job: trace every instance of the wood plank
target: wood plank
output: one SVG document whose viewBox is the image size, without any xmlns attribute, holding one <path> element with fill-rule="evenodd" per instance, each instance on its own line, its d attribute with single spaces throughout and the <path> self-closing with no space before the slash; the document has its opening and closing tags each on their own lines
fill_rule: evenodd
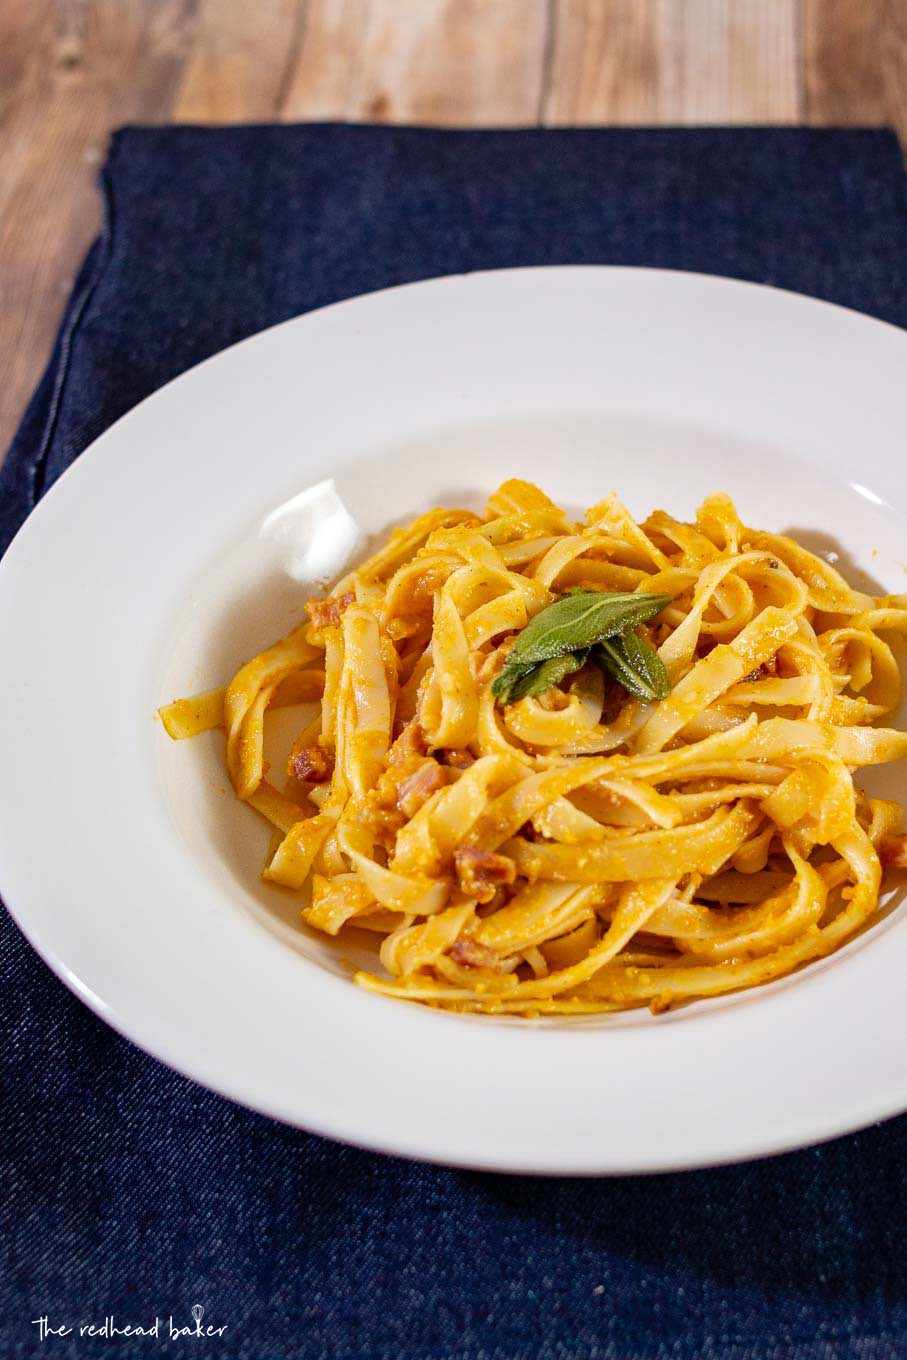
<svg viewBox="0 0 907 1360">
<path fill-rule="evenodd" d="M 5 0 L 0 6 L 0 130 L 2 130 L 2 121 L 11 109 L 16 98 L 20 98 L 25 90 L 34 89 L 41 79 L 44 65 L 40 55 L 44 45 L 42 40 L 48 25 L 53 22 L 53 0 Z"/>
<path fill-rule="evenodd" d="M 631 0 L 554 0 L 553 47 L 550 79 L 544 102 L 543 119 L 546 123 L 763 123 L 797 121 L 801 110 L 798 46 L 799 0 Z"/>
<path fill-rule="evenodd" d="M 464 126 L 483 124 L 511 125 L 537 122 L 545 57 L 548 13 L 546 0 L 387 0 L 311 0 L 296 69 L 288 82 L 281 114 L 284 118 L 329 117 L 379 122 Z"/>
<path fill-rule="evenodd" d="M 194 19 L 191 52 L 187 61 L 172 112 L 174 121 L 201 123 L 256 122 L 275 120 L 283 100 L 286 82 L 292 70 L 303 31 L 305 13 L 304 0 L 255 0 L 251 3 L 226 3 L 222 0 L 201 0 Z"/>
<path fill-rule="evenodd" d="M 110 127 L 122 121 L 155 121 L 166 116 L 172 102 L 175 72 L 182 60 L 180 34 L 184 0 L 159 0 L 153 7 L 140 0 L 71 0 L 53 5 L 32 28 L 29 55 L 2 105 L 3 174 L 0 178 L 0 274 L 3 304 L 0 308 L 0 449 L 4 451 L 48 354 L 74 273 L 98 225 L 100 213 L 94 182 Z"/>
<path fill-rule="evenodd" d="M 907 139 L 907 6 L 900 0 L 803 0 L 803 16 L 806 117 L 813 124 L 834 124 L 891 125 L 898 129 L 903 139 Z"/>
<path fill-rule="evenodd" d="M 370 7 L 369 0 L 308 0 L 303 26 L 292 69 L 288 71 L 279 112 L 283 121 L 311 120 L 326 121 L 352 118 L 357 101 Z"/>
</svg>

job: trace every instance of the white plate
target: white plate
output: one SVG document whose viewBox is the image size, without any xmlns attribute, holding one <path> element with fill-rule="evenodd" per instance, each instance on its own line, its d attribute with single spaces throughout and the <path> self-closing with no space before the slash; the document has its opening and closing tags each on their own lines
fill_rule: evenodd
<svg viewBox="0 0 907 1360">
<path fill-rule="evenodd" d="M 484 1168 L 559 1173 L 608 1173 L 680 1168 L 750 1157 L 833 1136 L 907 1107 L 902 995 L 907 966 L 907 922 L 900 908 L 835 956 L 773 986 L 666 1014 L 534 1022 L 455 1017 L 359 991 L 333 947 L 297 926 L 293 901 L 257 879 L 268 831 L 226 792 L 217 736 L 171 745 L 152 715 L 162 701 L 223 680 L 246 657 L 294 623 L 308 591 L 283 574 L 280 543 L 257 534 L 269 511 L 328 475 L 367 532 L 435 504 L 477 503 L 505 475 L 525 475 L 577 508 L 616 488 L 638 514 L 655 505 L 686 515 L 710 489 L 730 490 L 749 522 L 831 545 L 889 590 L 904 590 L 907 337 L 900 331 L 860 315 L 780 291 L 689 274 L 602 268 L 561 268 L 472 275 L 389 290 L 298 318 L 236 346 L 169 384 L 106 432 L 40 503 L 0 566 L 0 630 L 5 641 L 0 712 L 0 886 L 23 931 L 58 975 L 105 1020 L 168 1064 L 238 1101 L 322 1134 L 405 1155 Z"/>
</svg>

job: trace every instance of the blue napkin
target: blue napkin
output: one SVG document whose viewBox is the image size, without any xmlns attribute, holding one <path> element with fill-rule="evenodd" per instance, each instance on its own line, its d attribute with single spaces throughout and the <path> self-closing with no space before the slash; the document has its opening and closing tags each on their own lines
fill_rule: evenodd
<svg viewBox="0 0 907 1360">
<path fill-rule="evenodd" d="M 772 1161 L 694 1173 L 606 1181 L 512 1178 L 407 1163 L 323 1141 L 248 1112 L 171 1073 L 104 1026 L 55 980 L 4 916 L 0 938 L 0 1030 L 6 1039 L 0 1130 L 1 1175 L 0 1357 L 183 1356 L 242 1360 L 687 1360 L 890 1360 L 907 1355 L 907 1118 Z M 232 341 L 304 310 L 390 284 L 470 269 L 546 263 L 618 263 L 692 269 L 781 284 L 904 324 L 907 318 L 907 216 L 899 144 L 888 132 L 745 129 L 449 132 L 313 125 L 303 127 L 129 129 L 116 134 L 103 176 L 106 223 L 77 280 L 49 367 L 0 474 L 0 549 L 45 490 L 104 427 L 163 382 Z M 158 1336 L 123 1335 L 157 1320 Z"/>
</svg>

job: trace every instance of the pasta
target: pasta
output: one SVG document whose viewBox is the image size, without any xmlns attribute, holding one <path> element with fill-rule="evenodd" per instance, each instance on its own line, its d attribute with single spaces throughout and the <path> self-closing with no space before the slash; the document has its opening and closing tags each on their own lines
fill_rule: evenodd
<svg viewBox="0 0 907 1360">
<path fill-rule="evenodd" d="M 307 618 L 290 635 L 248 662 L 225 687 L 161 709 L 165 729 L 176 739 L 221 726 L 233 789 L 275 830 L 264 879 L 298 894 L 305 924 L 334 938 L 352 927 L 372 932 L 379 958 L 354 980 L 371 991 L 454 1010 L 530 1016 L 668 1007 L 765 983 L 831 953 L 875 917 L 884 867 L 907 864 L 898 805 L 868 796 L 854 783 L 856 770 L 907 755 L 907 734 L 883 724 L 899 705 L 902 678 L 890 642 L 907 628 L 907 597 L 874 598 L 851 588 L 835 569 L 790 539 L 744 526 L 728 496 L 711 495 L 687 524 L 659 510 L 638 524 L 613 494 L 575 523 L 536 486 L 510 479 L 491 495 L 484 515 L 438 508 L 393 532 L 380 551 L 307 606 Z M 284 787 L 271 783 L 263 752 L 269 710 L 306 701 L 320 706 L 293 746 Z"/>
</svg>

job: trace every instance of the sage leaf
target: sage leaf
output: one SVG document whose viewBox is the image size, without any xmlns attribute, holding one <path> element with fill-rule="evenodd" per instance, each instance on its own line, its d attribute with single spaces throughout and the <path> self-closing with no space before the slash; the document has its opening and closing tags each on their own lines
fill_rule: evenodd
<svg viewBox="0 0 907 1360">
<path fill-rule="evenodd" d="M 501 704 L 506 704 L 510 702 L 513 689 L 520 680 L 529 676 L 536 668 L 535 664 L 519 665 L 508 664 L 505 660 L 505 665 L 497 678 L 492 682 L 492 692 Z"/>
<path fill-rule="evenodd" d="M 568 676 L 579 670 L 588 660 L 590 648 L 563 656 L 551 658 L 537 665 L 516 680 L 509 692 L 507 702 L 513 702 L 526 697 L 532 697 L 546 692 Z"/>
<path fill-rule="evenodd" d="M 492 685 L 493 693 L 504 702 L 518 680 L 538 663 L 575 652 L 621 634 L 651 619 L 672 601 L 670 596 L 640 593 L 618 594 L 577 589 L 563 596 L 539 612 L 518 636 L 507 657 L 503 670 Z"/>
<path fill-rule="evenodd" d="M 633 697 L 648 702 L 664 699 L 670 691 L 670 681 L 666 667 L 656 652 L 634 632 L 629 631 L 623 635 L 600 642 L 595 648 L 594 657 L 623 687 Z"/>
</svg>

